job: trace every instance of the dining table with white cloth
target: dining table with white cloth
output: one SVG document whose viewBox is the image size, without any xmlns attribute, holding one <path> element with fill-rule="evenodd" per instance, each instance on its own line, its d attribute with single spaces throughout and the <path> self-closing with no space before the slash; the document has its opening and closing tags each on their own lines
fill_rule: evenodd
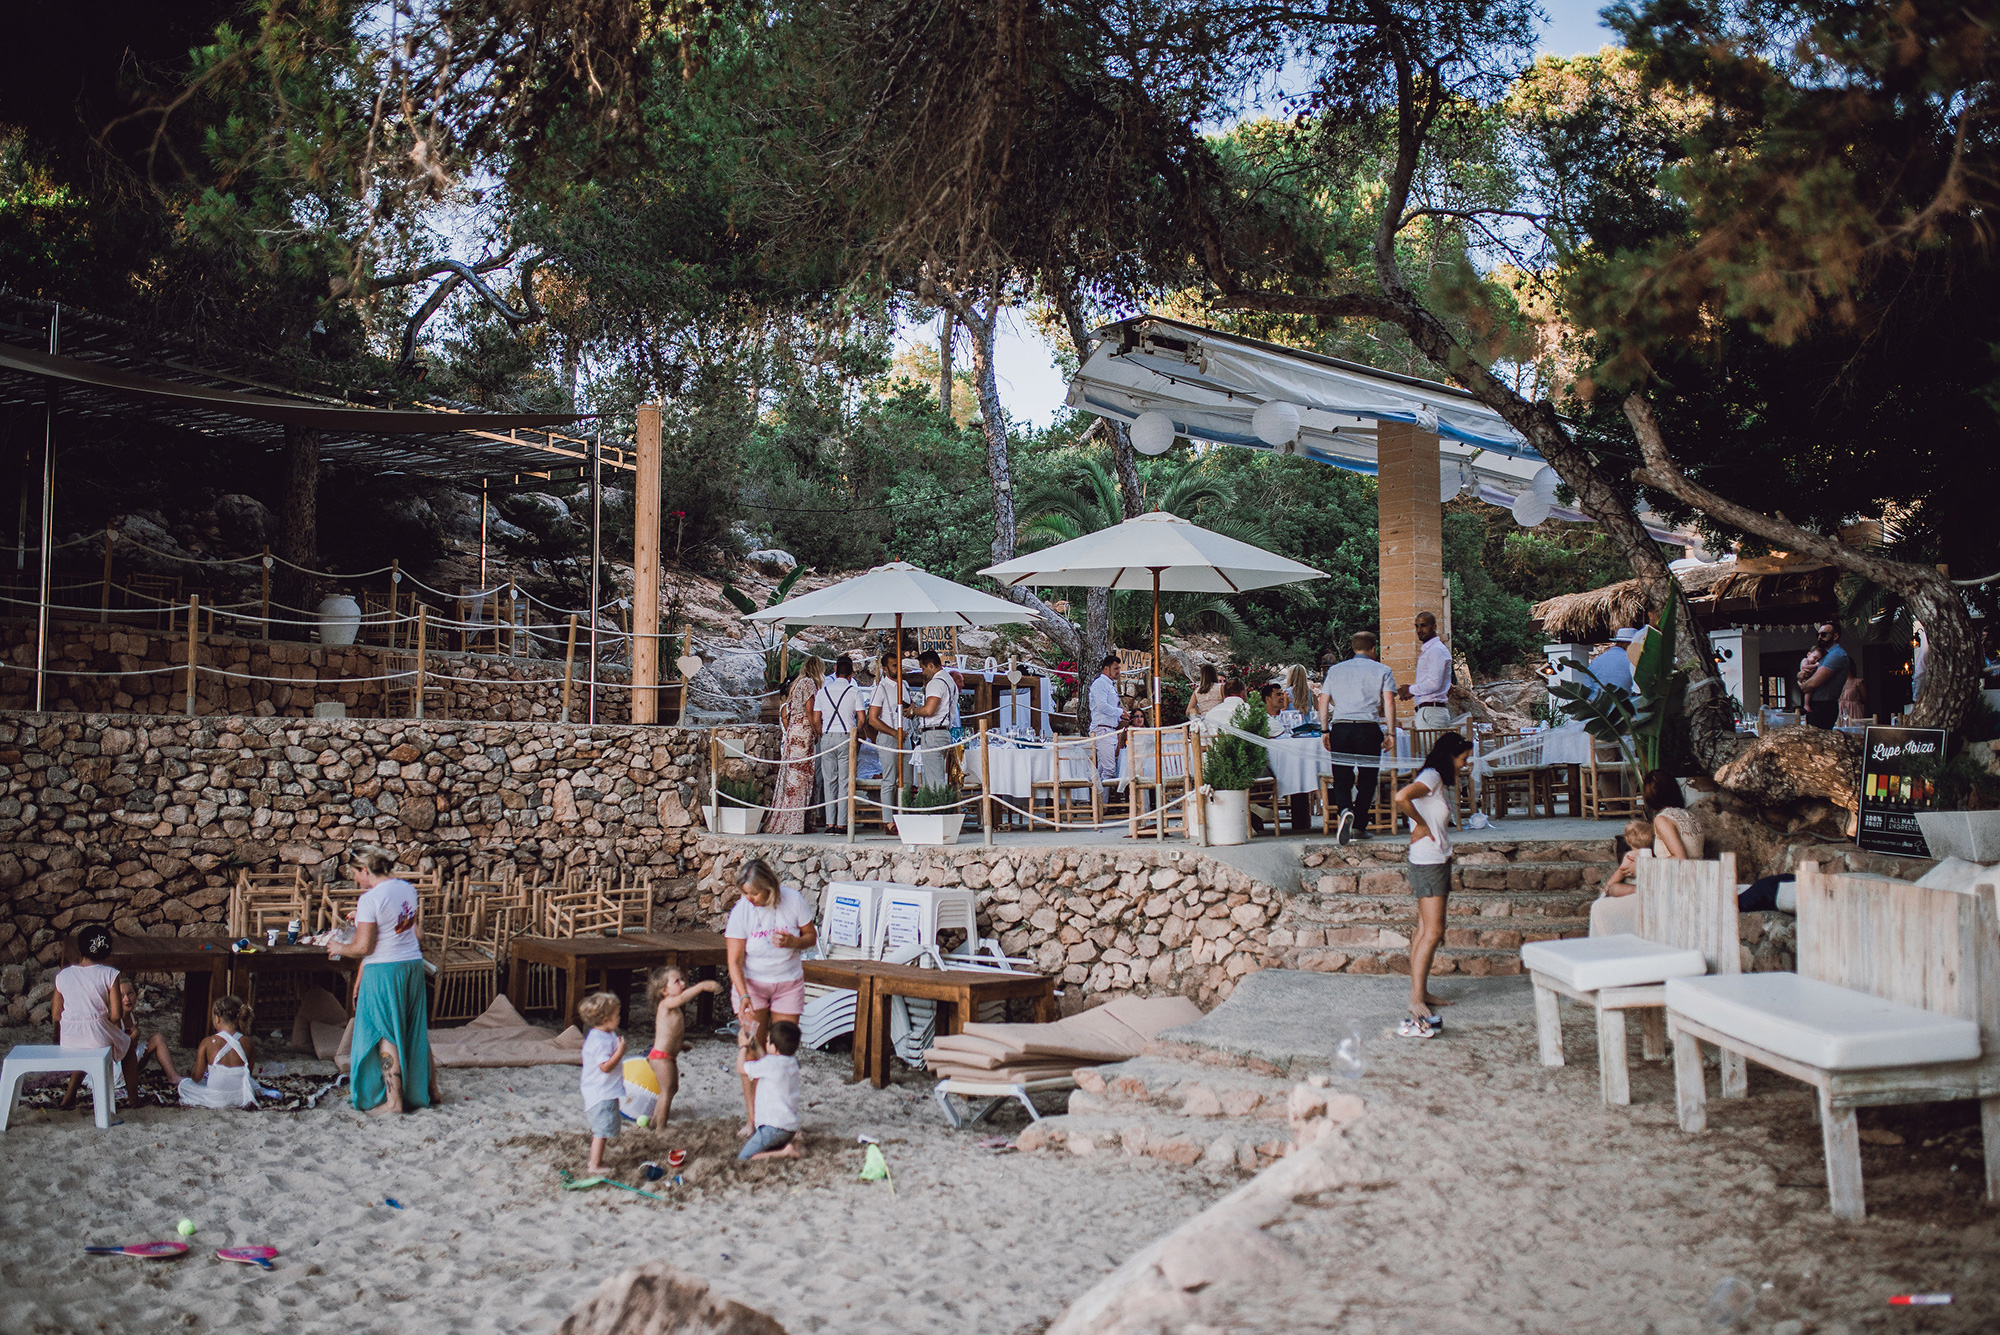
<svg viewBox="0 0 2000 1335">
<path fill-rule="evenodd" d="M 1270 766 L 1279 797 L 1318 792 L 1320 776 L 1331 774 L 1333 762 L 1321 735 L 1268 739 Z M 1395 756 L 1407 760 L 1411 755 L 1411 741 L 1408 729 L 1398 728 Z"/>
<path fill-rule="evenodd" d="M 1055 748 L 1049 745 L 1019 745 L 989 737 L 984 753 L 990 757 L 992 769 L 991 792 L 1025 803 L 1031 798 L 1033 783 L 1049 783 L 1054 775 Z M 1073 744 L 1063 747 L 1063 779 L 1084 785 L 1096 783 L 1095 748 Z M 982 748 L 975 738 L 965 747 L 962 766 L 967 785 L 979 785 L 982 780 Z M 1128 786 L 1131 776 L 1131 759 L 1128 747 L 1120 745 L 1115 786 L 1121 791 Z"/>
</svg>

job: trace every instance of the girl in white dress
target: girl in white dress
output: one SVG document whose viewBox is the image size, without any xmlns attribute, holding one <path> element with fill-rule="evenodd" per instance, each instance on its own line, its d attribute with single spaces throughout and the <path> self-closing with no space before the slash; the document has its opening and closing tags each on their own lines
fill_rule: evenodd
<svg viewBox="0 0 2000 1335">
<path fill-rule="evenodd" d="M 255 1042 L 246 1035 L 251 1018 L 251 1007 L 236 996 L 225 996 L 216 1001 L 211 1016 L 216 1032 L 202 1042 L 196 1053 L 193 1078 L 184 1078 L 178 1083 L 182 1106 L 213 1108 L 256 1107 L 256 1085 L 251 1073 L 255 1058 Z"/>
</svg>

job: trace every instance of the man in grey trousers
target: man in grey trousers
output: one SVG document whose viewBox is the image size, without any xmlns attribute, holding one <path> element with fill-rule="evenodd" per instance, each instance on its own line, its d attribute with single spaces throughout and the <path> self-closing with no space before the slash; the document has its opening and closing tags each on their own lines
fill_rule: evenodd
<svg viewBox="0 0 2000 1335">
<path fill-rule="evenodd" d="M 825 827 L 829 833 L 845 833 L 847 818 L 849 744 L 865 701 L 863 693 L 854 680 L 854 665 L 851 655 L 843 654 L 836 661 L 835 675 L 825 680 L 812 703 L 819 735 L 818 773 L 824 801 Z"/>
</svg>

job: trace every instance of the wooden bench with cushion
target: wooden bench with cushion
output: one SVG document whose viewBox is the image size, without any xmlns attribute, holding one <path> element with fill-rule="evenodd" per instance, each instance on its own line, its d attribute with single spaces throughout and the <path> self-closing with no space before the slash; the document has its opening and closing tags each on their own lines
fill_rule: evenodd
<svg viewBox="0 0 2000 1335">
<path fill-rule="evenodd" d="M 1988 1201 L 2000 1200 L 2000 939 L 1993 884 L 1979 885 L 1969 894 L 1868 877 L 1822 874 L 1816 863 L 1804 863 L 1798 874 L 1798 972 L 1673 979 L 1666 984 L 1668 1024 L 1674 1040 L 1679 1124 L 1697 1133 L 1706 1127 L 1705 1083 L 1697 1043 L 1703 1041 L 1816 1087 L 1833 1214 L 1846 1222 L 1865 1217 L 1856 1108 L 1965 1099 L 1981 1100 Z"/>
<path fill-rule="evenodd" d="M 1734 856 L 1728 853 L 1713 862 L 1658 858 L 1642 849 L 1637 870 L 1639 933 L 1530 942 L 1521 946 L 1522 961 L 1534 984 L 1540 1059 L 1544 1066 L 1564 1065 L 1558 997 L 1568 997 L 1594 1008 L 1597 1024 L 1602 1097 L 1606 1104 L 1625 1105 L 1631 1102 L 1625 1012 L 1639 1012 L 1645 1058 L 1656 1061 L 1666 1056 L 1665 985 L 1669 979 L 1737 972 L 1740 966 Z M 1747 1092 L 1747 1071 L 1740 1059 L 1725 1054 L 1724 1095 L 1738 1098 Z"/>
</svg>

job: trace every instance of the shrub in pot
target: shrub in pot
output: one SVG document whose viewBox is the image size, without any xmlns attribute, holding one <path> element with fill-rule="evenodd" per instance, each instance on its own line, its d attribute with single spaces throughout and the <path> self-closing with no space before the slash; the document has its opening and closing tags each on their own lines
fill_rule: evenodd
<svg viewBox="0 0 2000 1335">
<path fill-rule="evenodd" d="M 753 834 L 759 830 L 763 813 L 758 808 L 760 795 L 754 780 L 723 778 L 716 784 L 717 806 L 704 809 L 711 831 L 728 834 Z"/>
<path fill-rule="evenodd" d="M 898 836 L 905 845 L 914 846 L 955 844 L 963 827 L 964 813 L 954 805 L 960 801 L 960 793 L 950 785 L 904 788 L 895 820 Z"/>
<path fill-rule="evenodd" d="M 1202 760 L 1204 784 L 1212 790 L 1204 804 L 1210 845 L 1246 844 L 1250 838 L 1248 789 L 1268 772 L 1268 751 L 1245 738 L 1226 733 L 1210 744 Z M 1261 736 L 1269 720 L 1261 700 L 1252 700 L 1238 708 L 1231 725 L 1242 732 Z"/>
</svg>

